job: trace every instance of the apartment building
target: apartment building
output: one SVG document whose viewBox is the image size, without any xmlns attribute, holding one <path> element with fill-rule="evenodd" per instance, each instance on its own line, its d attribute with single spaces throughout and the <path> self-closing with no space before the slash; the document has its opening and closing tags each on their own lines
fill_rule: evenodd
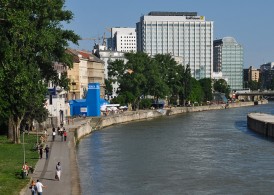
<svg viewBox="0 0 274 195">
<path fill-rule="evenodd" d="M 260 69 L 258 69 L 252 66 L 250 66 L 248 70 L 248 81 L 254 81 L 259 82 L 260 76 Z"/>
<path fill-rule="evenodd" d="M 136 29 L 134 28 L 118 27 L 114 27 L 116 28 L 111 28 L 111 47 L 110 45 L 111 50 L 115 51 L 124 52 L 133 52 L 135 53 L 137 49 L 136 40 Z"/>
<path fill-rule="evenodd" d="M 104 78 L 105 80 L 104 71 L 104 62 L 98 58 L 93 54 L 91 52 L 71 49 L 66 50 L 74 56 L 73 68 L 67 70 L 67 75 L 71 82 L 69 94 L 68 92 L 68 100 L 75 99 L 84 99 L 88 88 L 88 83 L 93 83 L 95 82 L 100 83 L 100 97 L 104 99 L 105 93 L 105 83 Z"/>
</svg>

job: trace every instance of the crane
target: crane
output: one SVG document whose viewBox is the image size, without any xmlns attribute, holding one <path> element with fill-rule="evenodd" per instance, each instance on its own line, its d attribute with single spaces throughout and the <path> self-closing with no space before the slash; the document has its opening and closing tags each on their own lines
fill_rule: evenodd
<svg viewBox="0 0 274 195">
<path fill-rule="evenodd" d="M 97 38 L 80 38 L 80 40 L 90 40 L 94 41 L 94 45 L 96 45 L 96 42 Z M 100 40 L 99 37 L 98 39 Z"/>
</svg>

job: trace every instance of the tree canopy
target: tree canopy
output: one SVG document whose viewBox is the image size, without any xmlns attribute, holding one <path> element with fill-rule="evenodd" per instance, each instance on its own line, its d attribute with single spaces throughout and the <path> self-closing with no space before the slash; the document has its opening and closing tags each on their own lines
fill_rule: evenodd
<svg viewBox="0 0 274 195">
<path fill-rule="evenodd" d="M 184 106 L 186 101 L 199 102 L 203 101 L 204 93 L 203 89 L 198 81 L 191 77 L 190 67 L 187 65 L 185 66 L 178 64 L 170 54 L 158 54 L 152 57 L 151 57 L 144 53 L 127 53 L 125 56 L 127 60 L 117 60 L 109 63 L 108 70 L 110 82 L 119 82 L 118 97 L 113 100 L 116 103 L 128 103 L 133 105 L 133 107 L 138 108 L 140 100 L 147 97 L 152 98 L 156 101 L 160 99 L 168 99 L 170 103 L 177 105 L 180 101 Z"/>
<path fill-rule="evenodd" d="M 230 86 L 227 84 L 226 80 L 222 79 L 219 79 L 215 81 L 213 86 L 215 91 L 222 93 L 224 93 L 227 98 L 229 97 L 230 90 Z"/>
<path fill-rule="evenodd" d="M 202 78 L 204 79 L 200 79 L 199 82 L 203 90 L 204 94 L 204 99 L 205 103 L 207 101 L 211 101 L 213 99 L 212 86 L 212 80 L 209 78 Z"/>
<path fill-rule="evenodd" d="M 63 29 L 62 22 L 69 22 L 73 17 L 73 13 L 64 9 L 64 0 L 49 1 L 39 0 L 26 0 L 22 1 L 14 0 L 1 0 L 0 3 L 0 68 L 0 103 L 0 113 L 2 118 L 8 118 L 13 128 L 9 132 L 9 138 L 13 140 L 15 144 L 20 142 L 19 126 L 26 113 L 33 109 L 33 105 L 42 110 L 45 99 L 47 82 L 51 81 L 56 84 L 67 87 L 69 82 L 63 77 L 60 79 L 53 67 L 53 63 L 59 63 L 67 66 L 72 67 L 72 56 L 66 53 L 65 51 L 69 41 L 76 44 L 80 37 L 72 31 Z"/>
</svg>

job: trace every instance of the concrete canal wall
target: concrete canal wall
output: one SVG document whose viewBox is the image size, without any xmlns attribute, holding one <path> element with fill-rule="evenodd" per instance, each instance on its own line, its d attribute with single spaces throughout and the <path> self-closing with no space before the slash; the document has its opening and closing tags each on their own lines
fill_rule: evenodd
<svg viewBox="0 0 274 195">
<path fill-rule="evenodd" d="M 199 112 L 203 111 L 216 110 L 232 108 L 247 106 L 253 106 L 255 102 L 238 102 L 240 103 L 235 103 L 227 105 L 223 104 L 215 105 L 202 106 L 188 107 L 177 107 L 165 109 L 153 110 L 126 111 L 126 112 L 120 114 L 116 114 L 107 116 L 103 116 L 95 118 L 88 118 L 75 128 L 75 140 L 78 141 L 83 137 L 89 134 L 93 131 L 101 129 L 105 127 L 117 124 L 123 123 L 140 120 L 145 120 L 153 118 L 166 116 L 185 113 L 190 112 Z"/>
<path fill-rule="evenodd" d="M 249 113 L 247 116 L 247 122 L 248 128 L 249 128 L 254 131 L 260 134 L 271 137 L 274 137 L 274 115 L 267 114 L 263 113 Z"/>
</svg>

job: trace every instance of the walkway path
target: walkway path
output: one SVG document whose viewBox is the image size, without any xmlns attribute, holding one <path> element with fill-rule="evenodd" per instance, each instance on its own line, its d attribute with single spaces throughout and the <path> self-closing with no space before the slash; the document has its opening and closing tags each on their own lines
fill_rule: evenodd
<svg viewBox="0 0 274 195">
<path fill-rule="evenodd" d="M 48 128 L 48 133 L 49 135 L 47 144 L 50 148 L 49 158 L 47 160 L 44 152 L 43 158 L 39 160 L 35 167 L 34 173 L 29 175 L 35 181 L 38 179 L 47 187 L 43 189 L 43 195 L 80 195 L 81 193 L 80 186 L 80 182 L 76 158 L 76 154 L 74 140 L 74 130 L 83 123 L 85 123 L 85 120 L 79 120 L 73 124 L 65 125 L 65 128 L 68 132 L 68 138 L 66 142 L 61 140 L 61 136 L 56 135 L 54 143 L 52 140 L 52 130 Z M 58 162 L 60 162 L 62 167 L 62 172 L 60 181 L 55 180 L 55 167 Z M 31 194 L 28 186 L 20 192 L 21 195 L 27 195 Z"/>
</svg>

